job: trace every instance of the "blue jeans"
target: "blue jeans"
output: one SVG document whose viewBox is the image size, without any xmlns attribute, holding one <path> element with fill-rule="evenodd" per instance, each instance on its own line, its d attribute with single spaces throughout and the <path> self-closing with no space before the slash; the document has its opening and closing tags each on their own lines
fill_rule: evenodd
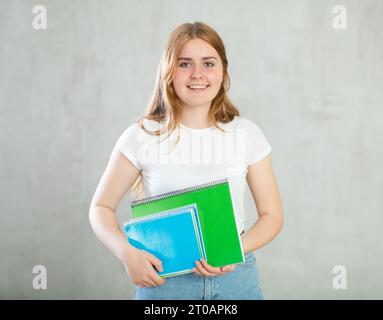
<svg viewBox="0 0 383 320">
<path fill-rule="evenodd" d="M 135 300 L 263 300 L 264 298 L 259 283 L 259 273 L 254 253 L 250 252 L 245 255 L 245 262 L 236 265 L 236 269 L 223 275 L 213 276 L 200 276 L 192 273 L 166 278 L 164 284 L 160 286 L 150 287 L 145 287 L 141 288 L 135 285 Z"/>
</svg>

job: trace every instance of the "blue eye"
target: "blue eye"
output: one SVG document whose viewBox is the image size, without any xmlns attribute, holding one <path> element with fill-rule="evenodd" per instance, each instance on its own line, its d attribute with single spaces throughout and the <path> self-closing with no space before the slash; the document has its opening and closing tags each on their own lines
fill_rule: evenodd
<svg viewBox="0 0 383 320">
<path fill-rule="evenodd" d="M 186 62 L 182 62 L 184 63 L 179 64 L 179 67 L 184 68 L 188 67 L 192 64 Z M 214 65 L 214 63 L 210 62 L 206 62 L 205 65 L 206 66 L 209 68 L 212 68 Z"/>
<path fill-rule="evenodd" d="M 184 68 L 185 63 L 187 66 L 189 63 L 184 62 L 179 65 L 179 66 L 183 68 Z"/>
</svg>

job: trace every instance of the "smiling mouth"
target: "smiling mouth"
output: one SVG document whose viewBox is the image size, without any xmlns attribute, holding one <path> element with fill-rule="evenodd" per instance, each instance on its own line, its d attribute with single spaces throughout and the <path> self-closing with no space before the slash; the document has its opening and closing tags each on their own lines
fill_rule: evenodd
<svg viewBox="0 0 383 320">
<path fill-rule="evenodd" d="M 210 85 L 189 85 L 191 86 L 187 86 L 187 88 L 194 92 L 201 92 L 207 89 Z"/>
</svg>

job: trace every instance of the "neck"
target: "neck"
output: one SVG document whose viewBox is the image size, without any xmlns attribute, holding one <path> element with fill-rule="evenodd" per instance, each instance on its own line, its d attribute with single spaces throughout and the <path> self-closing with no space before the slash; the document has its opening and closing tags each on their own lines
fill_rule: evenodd
<svg viewBox="0 0 383 320">
<path fill-rule="evenodd" d="M 196 129 L 200 129 L 207 128 L 211 126 L 211 123 L 209 122 L 208 113 L 210 109 L 210 105 L 206 105 L 204 106 L 192 106 L 194 107 L 187 106 L 183 106 L 180 118 L 180 122 L 187 127 Z"/>
</svg>

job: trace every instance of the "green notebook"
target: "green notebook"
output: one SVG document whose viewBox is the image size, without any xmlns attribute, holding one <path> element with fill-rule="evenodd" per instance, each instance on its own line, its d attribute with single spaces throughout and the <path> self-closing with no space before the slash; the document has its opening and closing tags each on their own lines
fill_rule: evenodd
<svg viewBox="0 0 383 320">
<path fill-rule="evenodd" d="M 200 221 L 202 236 L 206 253 L 206 259 L 209 265 L 216 267 L 244 262 L 244 257 L 239 233 L 237 228 L 232 199 L 228 179 L 226 178 L 207 183 L 186 188 L 131 202 L 132 217 L 136 218 L 179 207 L 195 203 L 197 205 L 198 215 Z"/>
</svg>

